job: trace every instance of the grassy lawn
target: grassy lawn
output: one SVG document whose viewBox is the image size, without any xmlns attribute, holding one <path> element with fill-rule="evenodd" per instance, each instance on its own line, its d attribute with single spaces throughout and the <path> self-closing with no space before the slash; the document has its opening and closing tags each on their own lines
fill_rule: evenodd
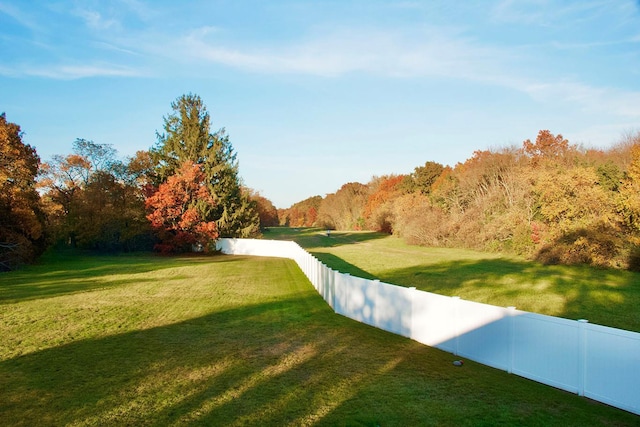
<svg viewBox="0 0 640 427">
<path fill-rule="evenodd" d="M 226 256 L 165 258 L 148 255 L 101 257 L 48 257 L 42 264 L 0 276 L 0 424 L 10 426 L 171 425 L 276 425 L 360 425 L 364 426 L 463 425 L 638 425 L 638 416 L 471 362 L 461 368 L 453 367 L 451 355 L 334 314 L 313 289 L 292 260 Z"/>
<path fill-rule="evenodd" d="M 592 323 L 640 332 L 640 274 L 626 271 L 599 269 L 586 266 L 547 266 L 516 257 L 457 249 L 420 247 L 407 245 L 400 239 L 391 236 L 369 232 L 331 232 L 330 238 L 320 229 L 271 228 L 264 238 L 294 240 L 331 268 L 361 277 L 379 279 L 385 282 L 405 286 L 413 286 L 422 290 L 503 307 L 512 306 L 522 310 L 572 319 L 587 319 Z"/>
</svg>

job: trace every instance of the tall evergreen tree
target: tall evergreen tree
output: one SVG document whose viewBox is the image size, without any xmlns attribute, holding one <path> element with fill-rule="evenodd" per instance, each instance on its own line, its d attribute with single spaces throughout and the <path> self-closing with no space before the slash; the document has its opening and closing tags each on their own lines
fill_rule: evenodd
<svg viewBox="0 0 640 427">
<path fill-rule="evenodd" d="M 205 221 L 215 221 L 221 237 L 249 237 L 259 232 L 259 218 L 255 205 L 246 194 L 241 191 L 241 184 L 238 172 L 238 164 L 234 150 L 224 129 L 212 133 L 210 116 L 201 98 L 194 94 L 186 94 L 178 98 L 171 104 L 172 112 L 164 118 L 164 133 L 157 133 L 157 144 L 152 150 L 152 156 L 157 166 L 157 184 L 164 182 L 171 176 L 187 161 L 201 165 L 211 193 L 216 196 L 216 203 L 203 206 L 200 213 Z"/>
</svg>

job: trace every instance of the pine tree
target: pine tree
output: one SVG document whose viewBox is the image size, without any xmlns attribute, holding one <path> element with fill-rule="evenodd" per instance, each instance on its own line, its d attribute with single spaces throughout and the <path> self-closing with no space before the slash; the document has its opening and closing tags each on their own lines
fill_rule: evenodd
<svg viewBox="0 0 640 427">
<path fill-rule="evenodd" d="M 241 190 L 241 184 L 238 172 L 238 164 L 234 150 L 224 129 L 212 133 L 210 116 L 201 98 L 193 93 L 178 97 L 171 105 L 173 112 L 164 118 L 164 133 L 157 133 L 157 145 L 152 150 L 152 155 L 156 165 L 157 185 L 165 181 L 177 171 L 181 165 L 188 161 L 201 166 L 210 191 L 216 198 L 216 203 L 201 206 L 201 214 L 204 221 L 215 221 L 220 237 L 249 237 L 259 233 L 259 219 L 255 205 Z"/>
</svg>

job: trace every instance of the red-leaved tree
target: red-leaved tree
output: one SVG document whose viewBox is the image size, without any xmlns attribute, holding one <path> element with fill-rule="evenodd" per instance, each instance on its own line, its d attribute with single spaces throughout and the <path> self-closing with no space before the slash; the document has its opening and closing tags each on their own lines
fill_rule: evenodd
<svg viewBox="0 0 640 427">
<path fill-rule="evenodd" d="M 207 211 L 216 206 L 216 199 L 206 184 L 205 175 L 200 165 L 189 162 L 184 162 L 177 172 L 158 187 L 157 191 L 146 200 L 146 206 L 149 212 L 147 216 L 160 241 L 155 248 L 164 253 L 189 251 L 193 245 L 200 245 L 204 250 L 208 249 L 210 243 L 218 237 L 219 233 L 214 221 L 205 221 Z"/>
</svg>

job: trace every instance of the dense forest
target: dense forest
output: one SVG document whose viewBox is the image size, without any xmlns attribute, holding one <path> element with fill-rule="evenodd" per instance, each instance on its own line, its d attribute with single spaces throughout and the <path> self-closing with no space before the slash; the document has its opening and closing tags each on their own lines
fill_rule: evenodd
<svg viewBox="0 0 640 427">
<path fill-rule="evenodd" d="M 156 250 L 165 253 L 192 251 L 208 251 L 217 237 L 250 237 L 259 235 L 261 226 L 278 225 L 277 212 L 272 203 L 256 192 L 242 186 L 235 152 L 223 128 L 212 133 L 209 113 L 198 95 L 188 94 L 180 97 L 171 104 L 171 113 L 164 117 L 163 133 L 157 132 L 157 145 L 122 161 L 113 146 L 82 139 L 75 140 L 72 154 L 53 156 L 49 162 L 42 162 L 33 147 L 23 143 L 20 125 L 7 121 L 5 113 L 0 117 L 0 270 L 10 270 L 34 260 L 50 246 L 78 248 L 106 252 Z"/>
<path fill-rule="evenodd" d="M 333 194 L 311 197 L 279 211 L 267 198 L 241 184 L 235 152 L 224 129 L 213 131 L 206 107 L 197 95 L 187 94 L 174 100 L 154 146 L 122 161 L 113 146 L 77 138 L 71 154 L 55 156 L 43 163 L 33 147 L 23 143 L 21 127 L 0 114 L 0 272 L 34 260 L 50 246 L 79 248 L 105 252 L 155 250 L 165 253 L 210 250 L 217 237 L 256 237 L 269 225 L 312 226 L 343 230 L 370 230 L 393 234 L 415 245 L 458 247 L 518 254 L 547 263 L 583 264 L 640 270 L 640 134 L 630 134 L 608 150 L 586 149 L 546 130 L 540 131 L 535 141 L 527 140 L 518 146 L 475 152 L 471 158 L 452 167 L 429 161 L 410 174 L 373 177 L 367 184 L 348 182 Z"/>
<path fill-rule="evenodd" d="M 341 230 L 371 230 L 394 234 L 412 244 L 431 246 L 461 247 L 518 254 L 547 263 L 580 264 L 640 270 L 640 134 L 628 135 L 609 150 L 586 149 L 546 130 L 541 130 L 534 141 L 527 140 L 520 146 L 475 152 L 470 159 L 451 167 L 428 161 L 410 174 L 373 177 L 369 183 L 346 183 L 336 192 L 325 197 L 314 196 L 279 211 L 280 224 L 294 227 L 315 226 Z"/>
</svg>

